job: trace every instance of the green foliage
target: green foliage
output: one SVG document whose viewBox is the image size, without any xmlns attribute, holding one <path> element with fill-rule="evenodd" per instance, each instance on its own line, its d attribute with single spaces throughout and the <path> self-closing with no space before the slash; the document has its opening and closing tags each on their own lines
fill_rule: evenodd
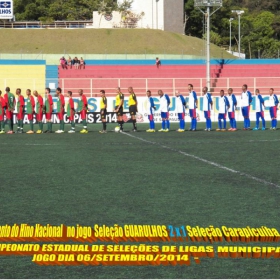
<svg viewBox="0 0 280 280">
<path fill-rule="evenodd" d="M 235 9 L 240 9 L 246 11 L 241 17 L 241 51 L 246 53 L 246 58 L 256 58 L 260 56 L 262 58 L 271 58 L 278 57 L 278 49 L 280 49 L 280 0 L 269 0 L 265 1 L 257 0 L 223 0 L 223 7 L 211 16 L 211 42 L 216 44 L 229 45 L 230 40 L 229 36 L 230 32 L 230 27 L 229 18 L 235 18 L 232 22 L 232 49 L 236 51 L 238 50 L 238 27 L 239 27 L 237 15 L 230 12 Z M 203 15 L 199 10 L 194 8 L 194 0 L 185 0 L 185 9 L 187 17 L 186 27 L 185 31 L 187 35 L 203 38 L 204 34 L 203 29 Z"/>
</svg>

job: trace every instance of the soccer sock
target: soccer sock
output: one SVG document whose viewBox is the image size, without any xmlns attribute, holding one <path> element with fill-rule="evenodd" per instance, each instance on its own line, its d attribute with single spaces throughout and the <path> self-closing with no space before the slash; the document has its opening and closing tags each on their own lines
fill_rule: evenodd
<svg viewBox="0 0 280 280">
<path fill-rule="evenodd" d="M 194 128 L 194 119 L 191 119 L 191 128 L 189 129 L 193 130 Z"/>
<path fill-rule="evenodd" d="M 222 129 L 222 122 L 220 118 L 218 121 L 219 129 Z"/>
<path fill-rule="evenodd" d="M 85 119 L 82 121 L 84 129 L 87 130 L 87 123 Z"/>
<path fill-rule="evenodd" d="M 275 119 L 275 126 L 274 126 L 276 129 L 277 125 L 277 119 Z"/>
<path fill-rule="evenodd" d="M 106 131 L 106 122 L 103 122 L 103 130 Z"/>
<path fill-rule="evenodd" d="M 136 131 L 137 128 L 136 123 L 136 119 L 134 119 L 133 122 L 133 127 Z"/>
<path fill-rule="evenodd" d="M 72 121 L 71 124 L 71 129 L 74 130 L 75 130 L 75 121 Z"/>
<path fill-rule="evenodd" d="M 181 129 L 184 130 L 185 128 L 185 121 L 183 120 L 181 120 Z"/>
<path fill-rule="evenodd" d="M 39 122 L 39 130 L 41 130 L 42 132 L 43 128 L 43 123 L 41 122 Z"/>
<path fill-rule="evenodd" d="M 151 119 L 149 124 L 150 130 L 153 129 L 152 126 L 152 122 Z"/>
<path fill-rule="evenodd" d="M 163 120 L 162 123 L 162 129 L 165 129 L 165 120 Z"/>
<path fill-rule="evenodd" d="M 256 123 L 256 128 L 259 128 L 259 118 L 257 118 Z"/>
<path fill-rule="evenodd" d="M 196 131 L 197 127 L 197 119 L 194 119 L 194 128 Z"/>
<path fill-rule="evenodd" d="M 236 121 L 237 120 L 233 119 L 233 125 L 235 129 L 237 128 Z"/>
<path fill-rule="evenodd" d="M 155 127 L 155 123 L 153 119 L 151 122 L 151 129 L 153 129 L 154 131 Z"/>
<path fill-rule="evenodd" d="M 206 129 L 208 129 L 209 125 L 209 121 L 210 120 L 206 119 Z"/>
<path fill-rule="evenodd" d="M 262 127 L 265 128 L 265 120 L 266 119 L 262 118 Z"/>
<path fill-rule="evenodd" d="M 182 121 L 180 119 L 179 124 L 179 128 L 181 131 L 182 127 Z"/>
<path fill-rule="evenodd" d="M 23 130 L 23 120 L 20 120 L 19 123 L 20 129 Z"/>
<path fill-rule="evenodd" d="M 60 122 L 60 130 L 64 131 L 64 121 L 62 119 Z"/>
<path fill-rule="evenodd" d="M 34 128 L 33 119 L 32 121 L 31 119 L 30 124 L 30 128 L 33 132 Z"/>
<path fill-rule="evenodd" d="M 212 129 L 212 122 L 210 118 L 208 120 L 208 129 Z"/>
<path fill-rule="evenodd" d="M 170 129 L 170 121 L 168 120 L 166 120 L 167 129 Z"/>
<path fill-rule="evenodd" d="M 247 122 L 245 118 L 244 120 L 244 128 L 246 128 L 246 127 Z"/>
<path fill-rule="evenodd" d="M 250 120 L 249 117 L 247 123 L 248 121 L 248 129 L 251 125 L 250 124 Z"/>
<path fill-rule="evenodd" d="M 226 119 L 223 119 L 223 128 L 226 129 Z"/>
</svg>

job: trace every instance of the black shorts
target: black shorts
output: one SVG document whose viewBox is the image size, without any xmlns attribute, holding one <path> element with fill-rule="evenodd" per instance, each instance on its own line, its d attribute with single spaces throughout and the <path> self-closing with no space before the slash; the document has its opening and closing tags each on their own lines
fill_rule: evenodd
<svg viewBox="0 0 280 280">
<path fill-rule="evenodd" d="M 102 121 L 103 120 L 105 119 L 106 120 L 107 113 L 107 109 L 101 109 L 100 113 Z"/>
<path fill-rule="evenodd" d="M 137 112 L 137 106 L 136 105 L 133 105 L 129 106 L 129 112 L 131 116 L 135 116 Z"/>
<path fill-rule="evenodd" d="M 121 106 L 118 111 L 117 114 L 117 116 L 123 116 L 123 106 Z M 116 106 L 115 109 L 116 111 L 118 108 L 118 106 Z"/>
</svg>

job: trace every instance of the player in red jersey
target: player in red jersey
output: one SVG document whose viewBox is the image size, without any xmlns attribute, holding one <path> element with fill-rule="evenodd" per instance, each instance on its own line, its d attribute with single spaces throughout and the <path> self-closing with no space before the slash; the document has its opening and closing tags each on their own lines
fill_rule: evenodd
<svg viewBox="0 0 280 280">
<path fill-rule="evenodd" d="M 78 105 L 78 111 L 82 120 L 83 128 L 83 129 L 79 132 L 84 134 L 88 133 L 87 124 L 87 114 L 88 106 L 87 99 L 83 93 L 83 91 L 81 88 L 78 92 L 80 97 Z"/>
<path fill-rule="evenodd" d="M 68 91 L 67 96 L 69 98 L 67 108 L 67 116 L 71 124 L 71 130 L 67 132 L 70 133 L 75 133 L 75 118 L 74 120 L 75 115 L 75 111 L 74 102 L 72 96 L 72 91 Z"/>
<path fill-rule="evenodd" d="M 44 102 L 42 96 L 38 94 L 37 90 L 33 91 L 33 94 L 35 98 L 35 107 L 36 119 L 39 125 L 39 130 L 36 131 L 37 134 L 39 134 L 43 133 L 43 121 L 42 123 L 43 117 L 43 112 Z"/>
<path fill-rule="evenodd" d="M 4 108 L 6 107 L 6 103 L 4 98 L 2 96 L 2 92 L 0 89 L 0 134 L 5 134 L 4 125 Z"/>
<path fill-rule="evenodd" d="M 64 124 L 65 126 L 64 119 L 64 115 L 65 111 L 64 109 L 65 103 L 64 96 L 63 96 L 61 88 L 58 87 L 56 90 L 57 96 L 58 96 L 57 107 L 57 115 L 60 122 L 60 129 L 55 132 L 56 133 L 64 133 Z"/>
<path fill-rule="evenodd" d="M 9 131 L 6 133 L 10 134 L 13 134 L 13 116 L 15 108 L 15 98 L 14 94 L 11 93 L 9 87 L 6 87 L 5 92 L 4 98 L 5 102 L 5 111 L 7 122 L 9 126 Z M 5 128 L 5 124 L 4 122 L 4 126 Z"/>
<path fill-rule="evenodd" d="M 44 132 L 47 133 L 52 133 L 52 120 L 53 104 L 53 100 L 51 95 L 50 92 L 51 91 L 50 88 L 46 88 L 45 91 L 45 104 L 44 108 L 46 119 L 48 129 Z"/>
<path fill-rule="evenodd" d="M 17 133 L 23 133 L 23 126 L 24 110 L 25 102 L 24 98 L 21 94 L 21 90 L 19 87 L 16 91 L 17 99 L 16 105 L 17 119 L 18 122 Z"/>
<path fill-rule="evenodd" d="M 26 105 L 26 114 L 27 114 L 30 126 L 30 130 L 27 132 L 25 133 L 30 134 L 34 134 L 34 129 L 33 118 L 35 103 L 34 97 L 31 95 L 31 91 L 32 90 L 28 89 L 26 91 L 27 98 Z"/>
</svg>

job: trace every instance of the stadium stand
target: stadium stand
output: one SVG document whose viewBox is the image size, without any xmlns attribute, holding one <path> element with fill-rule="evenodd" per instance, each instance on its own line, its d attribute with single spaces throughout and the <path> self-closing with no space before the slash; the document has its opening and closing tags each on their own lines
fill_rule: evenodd
<svg viewBox="0 0 280 280">
<path fill-rule="evenodd" d="M 133 86 L 139 96 L 145 95 L 146 90 L 149 89 L 155 92 L 159 88 L 169 94 L 173 94 L 175 89 L 179 89 L 183 94 L 186 93 L 187 84 L 192 83 L 199 93 L 206 82 L 205 75 L 205 65 L 203 61 L 163 61 L 163 65 L 159 69 L 154 65 L 154 61 L 147 61 L 144 66 L 145 61 L 113 61 L 101 60 L 99 61 L 88 61 L 87 66 L 85 70 L 64 70 L 58 66 L 59 78 L 59 84 L 65 91 L 73 89 L 74 95 L 79 88 L 83 88 L 85 93 L 89 96 L 99 96 L 99 89 L 105 89 L 108 96 L 115 95 L 115 89 L 118 85 L 125 90 L 129 86 Z M 232 87 L 235 93 L 239 94 L 241 89 L 242 84 L 246 83 L 253 92 L 257 87 L 267 94 L 268 88 L 273 87 L 276 91 L 280 92 L 280 83 L 278 78 L 280 75 L 280 60 L 259 60 L 233 61 L 217 60 L 211 62 L 211 81 L 212 91 L 214 95 L 218 95 L 220 90 Z"/>
<path fill-rule="evenodd" d="M 32 89 L 36 89 L 40 91 L 43 91 L 45 87 L 46 75 L 46 70 L 45 61 L 34 60 L 23 61 L 25 60 L 13 60 L 15 61 L 7 60 L 0 60 L 0 88 L 4 90 L 7 85 L 15 92 L 15 88 L 21 88 L 24 96 L 25 94 L 25 90 L 29 88 Z"/>
</svg>

